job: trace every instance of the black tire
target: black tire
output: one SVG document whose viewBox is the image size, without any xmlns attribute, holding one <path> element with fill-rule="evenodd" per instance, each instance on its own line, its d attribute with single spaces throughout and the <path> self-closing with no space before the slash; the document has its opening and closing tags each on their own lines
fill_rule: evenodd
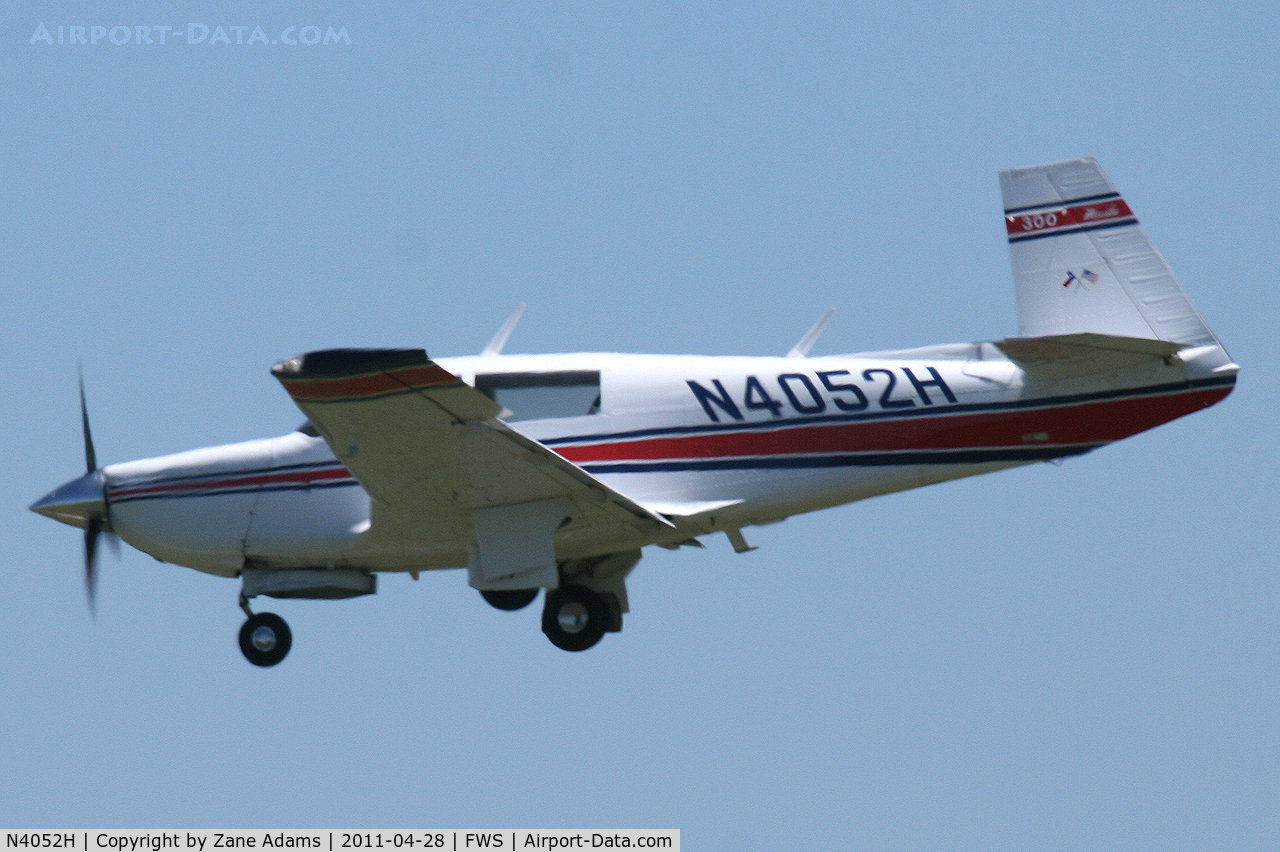
<svg viewBox="0 0 1280 852">
<path fill-rule="evenodd" d="M 568 651 L 584 651 L 599 642 L 609 625 L 609 609 L 602 595 L 582 586 L 565 586 L 547 593 L 542 622 L 543 632 L 556 647 Z"/>
<path fill-rule="evenodd" d="M 480 593 L 484 600 L 492 606 L 502 611 L 514 611 L 522 609 L 532 603 L 540 590 L 538 587 L 530 589 L 506 590 L 481 590 Z"/>
<path fill-rule="evenodd" d="M 256 613 L 246 620 L 239 632 L 239 642 L 242 652 L 247 660 L 256 666 L 265 667 L 274 666 L 283 660 L 290 650 L 292 640 L 290 628 L 282 618 L 272 612 Z"/>
</svg>

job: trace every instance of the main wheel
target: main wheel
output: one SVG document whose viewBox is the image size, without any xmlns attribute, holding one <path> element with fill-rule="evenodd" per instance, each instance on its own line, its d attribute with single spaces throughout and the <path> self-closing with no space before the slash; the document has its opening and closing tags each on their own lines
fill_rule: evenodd
<svg viewBox="0 0 1280 852">
<path fill-rule="evenodd" d="M 590 589 L 580 586 L 564 586 L 547 594 L 542 621 L 543 632 L 554 645 L 566 651 L 582 651 L 594 646 L 602 637 L 609 624 L 609 609 L 603 597 Z"/>
<path fill-rule="evenodd" d="M 529 605 L 536 597 L 539 591 L 538 587 L 530 589 L 506 590 L 481 590 L 480 593 L 484 600 L 492 606 L 500 610 L 509 611 L 519 610 Z"/>
<path fill-rule="evenodd" d="M 242 652 L 248 661 L 255 665 L 262 667 L 274 666 L 284 659 L 291 647 L 291 632 L 286 622 L 274 613 L 265 612 L 255 614 L 246 620 L 239 632 L 239 642 Z"/>
</svg>

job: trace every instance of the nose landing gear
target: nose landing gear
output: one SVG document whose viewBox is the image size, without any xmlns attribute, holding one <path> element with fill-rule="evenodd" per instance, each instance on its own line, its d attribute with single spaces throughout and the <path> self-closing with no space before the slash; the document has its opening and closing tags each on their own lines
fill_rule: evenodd
<svg viewBox="0 0 1280 852">
<path fill-rule="evenodd" d="M 248 616 L 239 632 L 239 645 L 246 659 L 252 664 L 262 667 L 274 666 L 283 660 L 290 650 L 292 641 L 291 631 L 284 619 L 274 613 L 266 612 L 255 614 L 248 607 L 247 599 L 242 595 L 240 605 Z"/>
</svg>

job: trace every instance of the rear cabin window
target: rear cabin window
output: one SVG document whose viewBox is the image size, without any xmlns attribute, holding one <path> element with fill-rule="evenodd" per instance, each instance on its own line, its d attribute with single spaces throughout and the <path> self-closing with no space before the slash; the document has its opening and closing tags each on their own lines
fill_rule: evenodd
<svg viewBox="0 0 1280 852">
<path fill-rule="evenodd" d="M 571 371 L 573 372 L 481 374 L 476 376 L 476 388 L 511 412 L 507 419 L 513 421 L 580 416 L 599 413 L 601 403 L 600 376 L 599 371 Z"/>
</svg>

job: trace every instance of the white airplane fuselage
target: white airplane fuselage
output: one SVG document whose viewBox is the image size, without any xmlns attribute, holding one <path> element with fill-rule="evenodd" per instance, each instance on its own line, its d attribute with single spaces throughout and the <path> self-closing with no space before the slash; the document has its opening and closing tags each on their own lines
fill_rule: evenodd
<svg viewBox="0 0 1280 852">
<path fill-rule="evenodd" d="M 556 556 L 565 560 L 658 544 L 673 545 L 707 533 L 782 520 L 796 514 L 914 487 L 1082 453 L 1210 405 L 1229 394 L 1236 370 L 1219 346 L 1192 350 L 1166 362 L 1147 359 L 1130 368 L 1028 385 L 1026 373 L 989 342 L 936 347 L 907 352 L 809 358 L 670 356 L 614 354 L 510 355 L 440 359 L 437 363 L 472 385 L 481 376 L 551 377 L 599 372 L 599 404 L 595 413 L 524 420 L 516 410 L 507 422 L 639 503 L 676 518 L 676 526 L 655 539 L 559 541 Z M 104 467 L 113 528 L 126 542 L 158 559 L 223 576 L 236 576 L 247 562 L 274 567 L 354 567 L 377 571 L 412 571 L 467 566 L 470 529 L 427 547 L 378 537 L 370 529 L 370 497 L 319 436 L 298 431 L 287 435 Z"/>
</svg>

